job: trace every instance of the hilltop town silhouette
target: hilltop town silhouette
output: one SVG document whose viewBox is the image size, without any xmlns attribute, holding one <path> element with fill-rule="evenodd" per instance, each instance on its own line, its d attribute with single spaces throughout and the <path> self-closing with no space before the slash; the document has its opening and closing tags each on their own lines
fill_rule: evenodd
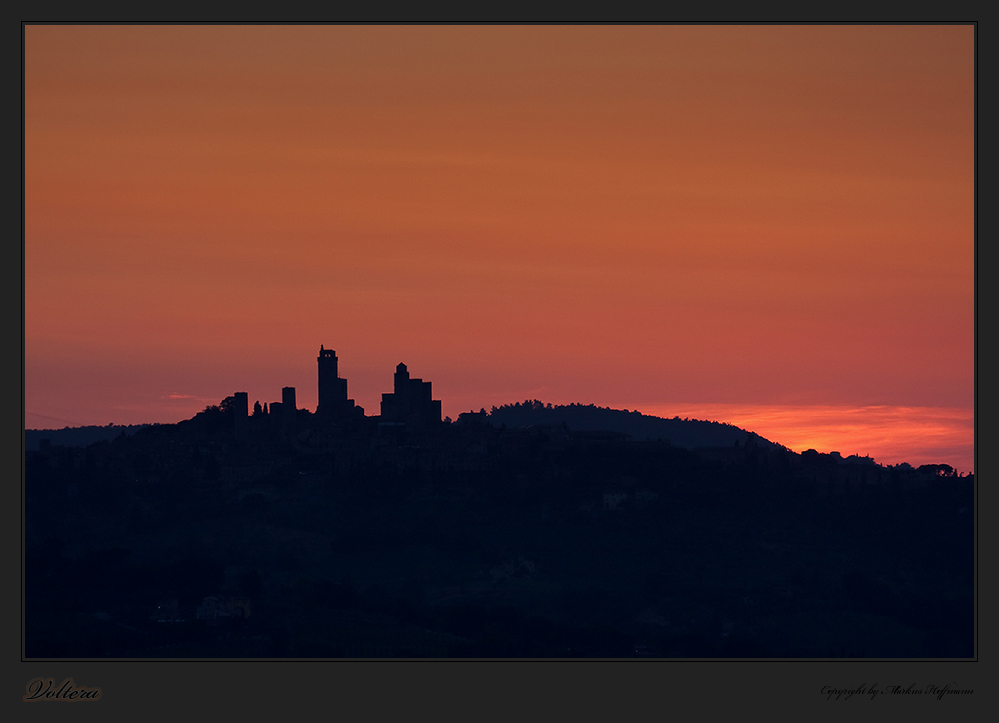
<svg viewBox="0 0 999 723">
<path fill-rule="evenodd" d="M 550 405 L 533 399 L 445 419 L 430 385 L 400 363 L 374 417 L 350 399 L 335 351 L 319 347 L 316 412 L 297 407 L 295 387 L 282 388 L 280 401 L 249 404 L 249 393 L 237 392 L 180 423 L 106 429 L 114 438 L 76 444 L 69 429 L 27 433 L 24 465 L 26 658 L 641 657 L 683 658 L 970 657 L 974 656 L 974 478 L 942 465 L 884 467 L 867 458 L 792 451 L 731 424 L 662 418 L 586 405 Z"/>
</svg>

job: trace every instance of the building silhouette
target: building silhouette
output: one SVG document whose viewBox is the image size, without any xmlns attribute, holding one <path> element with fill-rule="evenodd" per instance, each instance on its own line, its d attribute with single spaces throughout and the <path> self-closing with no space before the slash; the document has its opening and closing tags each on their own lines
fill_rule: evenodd
<svg viewBox="0 0 999 723">
<path fill-rule="evenodd" d="M 241 440 L 245 438 L 247 432 L 248 420 L 248 392 L 235 392 L 233 396 L 234 424 L 234 430 L 236 439 Z"/>
<path fill-rule="evenodd" d="M 283 427 L 287 428 L 291 428 L 294 424 L 297 415 L 296 392 L 294 387 L 284 387 L 282 390 L 282 413 L 281 422 Z"/>
<path fill-rule="evenodd" d="M 329 421 L 341 421 L 356 416 L 363 416 L 363 409 L 355 406 L 354 400 L 347 398 L 347 380 L 339 377 L 338 370 L 338 360 L 334 350 L 326 350 L 321 344 L 318 360 L 318 396 L 317 415 Z M 292 405 L 294 400 L 292 395 Z"/>
<path fill-rule="evenodd" d="M 381 404 L 381 418 L 383 422 L 401 422 L 418 425 L 441 421 L 441 401 L 432 399 L 431 383 L 418 378 L 411 378 L 405 364 L 401 363 L 397 366 L 394 378 L 394 393 L 383 393 Z"/>
</svg>

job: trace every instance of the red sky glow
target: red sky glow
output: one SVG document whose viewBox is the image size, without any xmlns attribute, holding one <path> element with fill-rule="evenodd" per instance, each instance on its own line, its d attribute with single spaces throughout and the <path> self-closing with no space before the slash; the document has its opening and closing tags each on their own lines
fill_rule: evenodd
<svg viewBox="0 0 999 723">
<path fill-rule="evenodd" d="M 791 448 L 869 454 L 880 462 L 946 461 L 967 472 L 974 468 L 974 26 L 946 26 L 65 26 L 31 25 L 24 27 L 24 387 L 26 427 L 179 421 L 239 390 L 262 402 L 279 400 L 282 386 L 296 386 L 299 405 L 314 409 L 319 344 L 336 350 L 350 396 L 373 415 L 399 361 L 432 385 L 446 415 L 527 399 L 623 406 L 670 417 L 722 415 Z"/>
</svg>

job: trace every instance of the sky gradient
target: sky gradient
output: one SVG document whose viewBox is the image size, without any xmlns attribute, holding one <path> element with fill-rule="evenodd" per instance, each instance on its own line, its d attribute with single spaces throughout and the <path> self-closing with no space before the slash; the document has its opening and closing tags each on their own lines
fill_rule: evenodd
<svg viewBox="0 0 999 723">
<path fill-rule="evenodd" d="M 836 408 L 884 428 L 892 450 L 919 425 L 919 413 L 863 414 L 862 409 L 923 409 L 924 418 L 962 418 L 968 437 L 961 453 L 941 460 L 971 470 L 974 379 L 974 27 L 894 26 L 385 27 L 381 26 L 26 26 L 24 34 L 25 241 L 25 422 L 28 427 L 179 421 L 239 390 L 262 402 L 279 400 L 282 386 L 296 386 L 299 405 L 315 409 L 318 345 L 336 349 L 350 396 L 373 415 L 399 361 L 433 385 L 447 415 L 532 398 L 554 403 L 580 402 L 660 413 L 712 404 L 801 412 L 786 430 L 809 426 L 801 410 Z M 849 448 L 849 424 L 839 424 L 842 454 L 867 453 L 884 462 L 889 452 Z"/>
</svg>

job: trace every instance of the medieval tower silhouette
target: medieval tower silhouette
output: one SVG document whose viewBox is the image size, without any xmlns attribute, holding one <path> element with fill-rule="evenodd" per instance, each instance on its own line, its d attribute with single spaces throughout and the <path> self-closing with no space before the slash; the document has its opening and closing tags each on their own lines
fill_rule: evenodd
<svg viewBox="0 0 999 723">
<path fill-rule="evenodd" d="M 338 370 L 338 360 L 334 350 L 326 350 L 321 344 L 318 360 L 318 397 L 317 414 L 332 420 L 342 419 L 355 410 L 354 401 L 347 398 L 347 380 L 339 377 Z M 356 407 L 360 411 L 363 416 L 363 411 Z"/>
</svg>

